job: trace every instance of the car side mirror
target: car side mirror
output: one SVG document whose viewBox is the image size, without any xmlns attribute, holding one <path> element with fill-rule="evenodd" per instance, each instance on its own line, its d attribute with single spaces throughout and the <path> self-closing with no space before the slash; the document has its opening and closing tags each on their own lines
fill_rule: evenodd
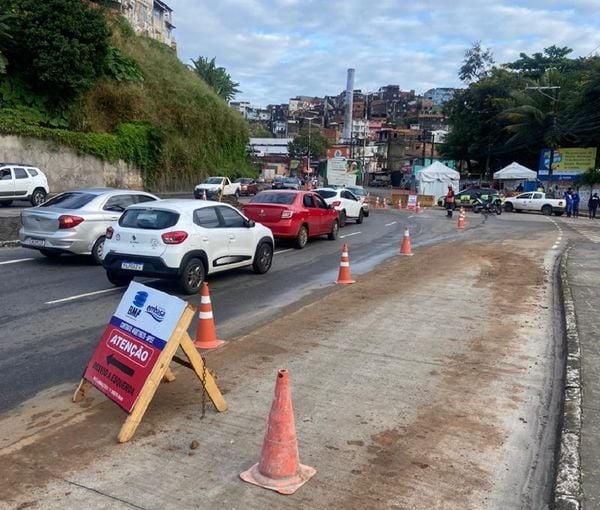
<svg viewBox="0 0 600 510">
<path fill-rule="evenodd" d="M 245 221 L 245 225 L 247 228 L 251 228 L 255 227 L 255 221 L 250 219 L 246 219 Z"/>
</svg>

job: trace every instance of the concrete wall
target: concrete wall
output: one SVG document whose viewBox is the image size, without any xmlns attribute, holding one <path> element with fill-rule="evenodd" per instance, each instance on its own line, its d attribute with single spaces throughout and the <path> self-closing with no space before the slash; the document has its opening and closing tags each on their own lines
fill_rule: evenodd
<svg viewBox="0 0 600 510">
<path fill-rule="evenodd" d="M 87 187 L 111 187 L 135 189 L 143 189 L 143 184 L 141 174 L 139 170 L 122 161 L 112 164 L 91 156 L 79 156 L 72 149 L 50 142 L 26 137 L 0 135 L 0 162 L 23 163 L 38 167 L 47 175 L 51 194 L 71 189 Z"/>
</svg>

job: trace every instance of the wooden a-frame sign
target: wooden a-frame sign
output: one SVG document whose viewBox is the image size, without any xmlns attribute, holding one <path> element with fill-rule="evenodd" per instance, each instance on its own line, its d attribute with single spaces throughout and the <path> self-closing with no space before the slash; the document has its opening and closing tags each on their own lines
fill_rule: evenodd
<svg viewBox="0 0 600 510">
<path fill-rule="evenodd" d="M 158 357 L 152 369 L 144 383 L 126 421 L 122 426 L 117 439 L 121 444 L 132 438 L 161 381 L 172 381 L 176 378 L 170 369 L 170 364 L 180 346 L 189 360 L 189 364 L 183 363 L 192 369 L 200 381 L 206 393 L 217 410 L 222 412 L 227 410 L 227 405 L 212 375 L 205 367 L 204 361 L 196 349 L 187 331 L 195 312 L 195 308 L 187 304 L 165 346 Z M 84 399 L 91 385 L 89 381 L 82 378 L 73 396 L 73 402 L 78 402 Z"/>
</svg>

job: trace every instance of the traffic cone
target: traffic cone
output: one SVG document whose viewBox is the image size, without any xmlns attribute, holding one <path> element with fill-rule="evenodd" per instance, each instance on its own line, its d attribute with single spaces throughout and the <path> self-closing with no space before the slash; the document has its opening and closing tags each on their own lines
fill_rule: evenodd
<svg viewBox="0 0 600 510">
<path fill-rule="evenodd" d="M 406 256 L 412 256 L 413 254 L 411 250 L 410 237 L 410 235 L 408 227 L 406 227 L 404 233 L 404 235 L 400 251 L 400 254 Z"/>
<path fill-rule="evenodd" d="M 380 204 L 379 199 L 380 201 L 379 197 L 376 197 L 375 206 L 376 209 L 380 208 Z"/>
<path fill-rule="evenodd" d="M 458 219 L 458 223 L 457 225 L 458 229 L 464 229 L 465 227 L 465 222 L 466 220 L 464 210 L 465 209 L 461 208 Z"/>
<path fill-rule="evenodd" d="M 287 370 L 280 369 L 277 376 L 274 396 L 271 408 L 266 432 L 259 462 L 240 474 L 241 480 L 284 494 L 292 494 L 313 476 L 317 472 L 314 468 L 300 464 L 296 435 L 294 418 Z"/>
<path fill-rule="evenodd" d="M 399 197 L 396 205 L 396 209 L 399 210 L 401 210 L 402 206 L 401 208 L 401 200 Z"/>
<path fill-rule="evenodd" d="M 420 202 L 417 202 L 416 207 L 416 211 L 415 211 L 417 214 L 423 212 L 421 211 Z"/>
<path fill-rule="evenodd" d="M 217 339 L 211 303 L 208 286 L 207 282 L 203 282 L 201 289 L 201 300 L 199 308 L 199 318 L 196 331 L 196 335 L 194 344 L 197 349 L 213 349 L 225 343 L 225 341 Z"/>
<path fill-rule="evenodd" d="M 347 244 L 344 244 L 342 250 L 342 255 L 340 263 L 339 272 L 338 277 L 335 283 L 338 284 L 350 284 L 355 283 L 355 280 L 352 280 L 350 271 L 348 251 Z"/>
<path fill-rule="evenodd" d="M 202 200 L 203 198 L 203 200 L 207 200 L 207 197 L 206 190 L 203 190 Z"/>
</svg>

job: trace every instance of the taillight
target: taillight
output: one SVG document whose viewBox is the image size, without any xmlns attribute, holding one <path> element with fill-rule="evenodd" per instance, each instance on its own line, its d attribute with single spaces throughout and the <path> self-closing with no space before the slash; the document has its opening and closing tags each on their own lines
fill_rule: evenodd
<svg viewBox="0 0 600 510">
<path fill-rule="evenodd" d="M 62 215 L 58 218 L 59 224 L 59 229 L 67 229 L 72 228 L 80 224 L 85 220 L 82 218 L 77 216 L 67 215 Z"/>
<path fill-rule="evenodd" d="M 112 239 L 114 233 L 114 229 L 112 227 L 108 227 L 105 234 L 106 239 Z"/>
<path fill-rule="evenodd" d="M 188 236 L 188 233 L 184 231 L 172 231 L 174 232 L 169 232 L 162 234 L 161 238 L 165 244 L 173 245 L 180 244 L 186 240 Z"/>
<path fill-rule="evenodd" d="M 281 218 L 283 219 L 287 219 L 292 218 L 293 214 L 293 211 L 287 210 L 285 210 L 281 212 Z"/>
<path fill-rule="evenodd" d="M 335 208 L 336 207 L 340 206 L 341 205 L 341 201 L 337 200 L 335 201 L 333 201 L 331 205 Z"/>
</svg>

